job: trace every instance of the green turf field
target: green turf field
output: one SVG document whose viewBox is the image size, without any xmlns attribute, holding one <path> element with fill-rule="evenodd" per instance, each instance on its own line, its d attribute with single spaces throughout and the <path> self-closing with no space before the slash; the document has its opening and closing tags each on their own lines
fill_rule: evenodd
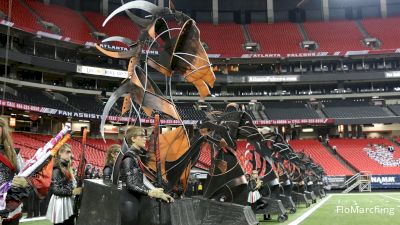
<svg viewBox="0 0 400 225">
<path fill-rule="evenodd" d="M 367 224 L 392 225 L 396 225 L 400 224 L 400 193 L 394 192 L 388 193 L 380 193 L 340 194 L 333 194 L 317 209 L 302 221 L 299 223 L 293 223 L 302 215 L 315 207 L 328 196 L 323 199 L 318 199 L 317 203 L 308 208 L 300 207 L 295 214 L 289 214 L 289 219 L 283 223 L 271 222 L 263 222 L 262 225 L 269 224 L 273 225 L 278 224 L 286 225 L 287 224 L 318 225 L 353 225 L 358 224 L 362 225 Z"/>
<path fill-rule="evenodd" d="M 391 225 L 400 224 L 400 193 L 371 193 L 367 195 L 363 194 L 341 195 L 332 195 L 332 197 L 316 211 L 303 221 L 301 224 L 318 224 L 341 225 L 364 224 L 372 224 Z"/>
<path fill-rule="evenodd" d="M 19 224 L 28 225 L 51 225 L 53 224 L 46 220 L 42 220 L 44 221 L 40 221 L 26 222 L 21 223 Z"/>
<path fill-rule="evenodd" d="M 289 224 L 316 225 L 353 225 L 358 224 L 362 225 L 367 224 L 390 225 L 396 225 L 400 224 L 400 193 L 396 192 L 391 192 L 387 193 L 371 193 L 349 194 L 333 194 L 328 196 L 323 199 L 318 199 L 317 204 L 312 204 L 308 209 L 303 206 L 298 206 L 296 214 L 289 214 L 289 219 L 283 223 L 278 223 L 275 215 L 271 221 L 259 223 L 262 225 L 274 225 L 278 224 L 285 225 Z M 36 221 L 32 222 L 20 223 L 26 225 L 50 225 L 49 221 Z M 304 215 L 305 219 L 303 221 L 295 220 Z M 316 210 L 306 217 L 306 215 L 316 208 Z M 262 219 L 262 215 L 258 215 L 258 219 Z"/>
</svg>

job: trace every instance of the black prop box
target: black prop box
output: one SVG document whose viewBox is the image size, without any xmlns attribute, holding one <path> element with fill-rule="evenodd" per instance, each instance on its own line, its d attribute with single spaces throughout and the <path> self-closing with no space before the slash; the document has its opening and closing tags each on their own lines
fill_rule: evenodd
<svg viewBox="0 0 400 225">
<path fill-rule="evenodd" d="M 253 212 L 249 206 L 244 206 L 236 204 L 215 201 L 199 197 L 178 199 L 173 203 L 169 204 L 165 203 L 161 203 L 161 222 L 160 219 L 160 203 L 153 199 L 147 198 L 143 198 L 141 202 L 141 208 L 146 209 L 140 212 L 140 221 L 138 225 L 256 225 L 258 222 Z M 119 203 L 121 190 L 111 185 L 104 184 L 101 180 L 85 180 L 79 217 L 77 220 L 77 225 L 120 225 Z"/>
</svg>

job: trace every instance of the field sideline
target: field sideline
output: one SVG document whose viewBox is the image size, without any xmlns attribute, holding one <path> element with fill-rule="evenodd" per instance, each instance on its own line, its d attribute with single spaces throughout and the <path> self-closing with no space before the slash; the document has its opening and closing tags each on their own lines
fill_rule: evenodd
<svg viewBox="0 0 400 225">
<path fill-rule="evenodd" d="M 298 206 L 296 214 L 289 214 L 289 219 L 283 223 L 276 222 L 276 216 L 273 216 L 273 221 L 263 222 L 259 223 L 262 225 L 274 225 L 278 224 L 285 225 L 295 225 L 299 224 L 304 225 L 341 225 L 370 224 L 393 225 L 400 224 L 400 192 L 388 192 L 376 193 L 329 194 L 327 197 L 318 200 L 316 204 L 312 204 L 308 209 L 303 206 Z M 40 221 L 22 222 L 23 225 L 52 225 L 47 220 Z M 262 215 L 258 215 L 258 219 L 262 219 Z"/>
</svg>

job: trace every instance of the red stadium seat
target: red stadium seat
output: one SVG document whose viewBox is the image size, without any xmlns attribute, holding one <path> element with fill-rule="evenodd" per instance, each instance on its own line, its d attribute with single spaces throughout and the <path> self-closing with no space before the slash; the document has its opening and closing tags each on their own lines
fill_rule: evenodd
<svg viewBox="0 0 400 225">
<path fill-rule="evenodd" d="M 197 23 L 200 30 L 200 39 L 205 42 L 208 46 L 207 54 L 221 54 L 225 57 L 239 57 L 243 54 L 248 53 L 242 48 L 242 44 L 246 42 L 241 26 L 241 25 L 230 23 L 223 23 L 216 25 L 209 23 Z"/>
<path fill-rule="evenodd" d="M 278 23 L 274 24 L 260 23 L 249 24 L 248 29 L 252 38 L 252 41 L 259 43 L 261 48 L 259 53 L 266 54 L 280 54 L 297 53 L 308 52 L 308 51 L 300 48 L 300 44 L 303 40 L 300 34 L 296 25 L 292 23 L 287 22 L 283 23 Z"/>
<path fill-rule="evenodd" d="M 13 22 L 15 27 L 22 29 L 26 31 L 34 33 L 37 31 L 44 31 L 48 32 L 45 28 L 41 26 L 37 20 L 27 8 L 20 3 L 20 1 L 12 1 L 11 22 Z M 7 0 L 4 0 L 0 1 L 0 9 L 4 14 L 8 15 L 9 11 L 9 1 Z"/>
<path fill-rule="evenodd" d="M 95 42 L 97 41 L 89 34 L 92 32 L 85 22 L 78 13 L 68 8 L 52 4 L 50 5 L 46 5 L 38 1 L 34 0 L 26 0 L 26 3 L 44 20 L 48 22 L 52 22 L 60 28 L 62 36 L 69 37 L 73 41 L 78 43 L 83 44 L 88 41 Z"/>
<path fill-rule="evenodd" d="M 394 18 L 378 19 L 365 19 L 361 21 L 362 24 L 368 33 L 373 37 L 377 38 L 382 42 L 381 49 L 396 49 L 400 47 L 400 42 L 399 44 L 398 38 L 400 35 L 400 29 L 398 25 L 399 25 L 400 21 L 400 17 L 392 17 Z"/>
<path fill-rule="evenodd" d="M 393 143 L 386 139 L 333 139 L 329 141 L 331 146 L 337 146 L 337 153 L 339 154 L 353 166 L 360 171 L 368 171 L 374 174 L 400 174 L 400 167 L 385 167 L 381 165 L 376 161 L 370 158 L 364 150 L 369 144 L 378 144 L 389 145 L 394 146 L 395 150 L 394 154 L 394 158 L 400 158 L 400 149 Z"/>
<path fill-rule="evenodd" d="M 365 50 L 370 48 L 362 45 L 362 41 L 363 37 L 360 31 L 358 30 L 354 21 L 333 21 L 331 22 L 310 22 L 304 23 L 304 27 L 308 35 L 310 40 L 316 41 L 320 45 L 318 51 L 326 51 L 331 52 L 340 51 L 361 50 Z"/>
<path fill-rule="evenodd" d="M 39 134 L 25 133 L 13 132 L 12 136 L 15 146 L 16 147 L 21 149 L 21 156 L 25 159 L 30 159 L 35 153 L 37 149 L 44 146 L 47 142 L 51 140 L 52 136 L 50 135 L 43 135 Z M 106 153 L 108 146 L 119 142 L 113 140 L 107 139 L 107 144 L 101 139 L 87 139 L 86 152 L 86 158 L 87 162 L 99 168 L 103 168 Z M 70 139 L 67 143 L 71 144 L 74 157 L 74 166 L 76 167 L 79 163 L 82 147 L 82 145 L 79 139 Z"/>
<path fill-rule="evenodd" d="M 139 31 L 137 27 L 131 20 L 126 17 L 122 16 L 117 16 L 113 17 L 113 19 L 109 21 L 105 27 L 102 26 L 103 22 L 107 18 L 99 13 L 91 12 L 85 12 L 84 15 L 88 20 L 95 28 L 98 32 L 104 33 L 108 35 L 109 37 L 112 36 L 120 36 L 128 38 L 134 41 L 136 40 L 139 34 Z"/>
<path fill-rule="evenodd" d="M 298 152 L 302 150 L 316 162 L 322 166 L 327 174 L 332 176 L 335 175 L 352 175 L 352 172 L 348 169 L 335 158 L 319 141 L 315 140 L 292 140 L 288 143 Z"/>
</svg>

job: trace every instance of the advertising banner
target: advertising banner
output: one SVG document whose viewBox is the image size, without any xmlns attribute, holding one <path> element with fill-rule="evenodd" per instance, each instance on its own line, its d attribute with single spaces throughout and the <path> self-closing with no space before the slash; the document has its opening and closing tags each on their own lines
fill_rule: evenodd
<svg viewBox="0 0 400 225">
<path fill-rule="evenodd" d="M 45 107 L 28 105 L 26 104 L 13 102 L 5 100 L 0 100 L 0 106 L 19 109 L 31 112 L 37 112 L 57 116 L 64 116 L 73 118 L 86 119 L 90 120 L 92 119 L 101 120 L 102 115 L 90 113 L 82 112 L 73 112 L 50 108 Z M 295 124 L 333 124 L 335 120 L 331 119 L 323 118 L 325 119 L 299 119 L 277 120 L 253 120 L 254 124 L 258 126 L 274 125 Z M 108 121 L 121 122 L 135 122 L 137 118 L 122 117 L 116 116 L 108 116 L 107 119 Z M 166 120 L 161 118 L 161 124 L 178 125 L 182 123 L 177 120 L 170 119 Z M 195 120 L 183 120 L 183 124 L 188 125 L 194 125 L 199 121 Z M 146 124 L 150 124 L 154 123 L 154 120 L 150 118 L 142 118 L 141 122 Z"/>
<path fill-rule="evenodd" d="M 328 176 L 327 179 L 328 183 L 331 187 L 332 188 L 340 188 L 344 186 L 345 184 L 346 178 L 347 177 L 343 175 L 341 176 Z"/>
<path fill-rule="evenodd" d="M 400 175 L 372 175 L 371 189 L 372 188 L 400 188 Z"/>
</svg>

